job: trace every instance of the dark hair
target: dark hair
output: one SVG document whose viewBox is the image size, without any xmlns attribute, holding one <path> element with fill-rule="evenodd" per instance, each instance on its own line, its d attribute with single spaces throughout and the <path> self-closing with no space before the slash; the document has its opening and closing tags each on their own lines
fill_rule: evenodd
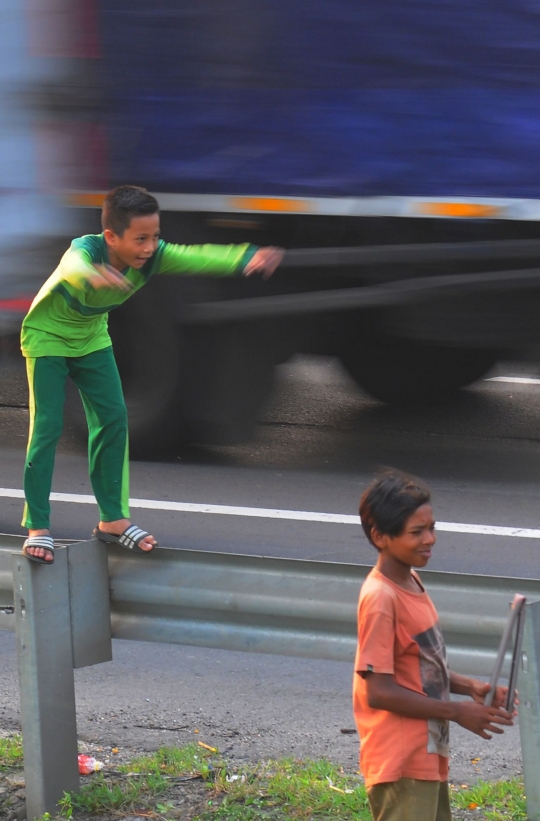
<svg viewBox="0 0 540 821">
<path fill-rule="evenodd" d="M 362 495 L 359 510 L 362 527 L 370 543 L 375 546 L 371 535 L 373 529 L 393 537 L 398 536 L 402 533 L 409 518 L 419 507 L 430 502 L 431 496 L 429 488 L 422 480 L 394 469 L 387 469 L 376 476 Z"/>
<path fill-rule="evenodd" d="M 104 201 L 101 220 L 103 229 L 109 229 L 119 236 L 123 235 L 125 230 L 129 227 L 132 217 L 150 215 L 160 212 L 157 200 L 142 187 L 130 185 L 122 185 L 110 191 Z"/>
</svg>

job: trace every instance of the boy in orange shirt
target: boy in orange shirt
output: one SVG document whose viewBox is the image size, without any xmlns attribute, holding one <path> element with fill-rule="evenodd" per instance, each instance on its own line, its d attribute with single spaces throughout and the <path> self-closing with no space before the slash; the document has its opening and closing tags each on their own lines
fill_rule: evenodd
<svg viewBox="0 0 540 821">
<path fill-rule="evenodd" d="M 358 642 L 354 680 L 354 713 L 361 741 L 360 761 L 374 821 L 451 821 L 448 787 L 449 721 L 453 721 L 486 739 L 513 723 L 512 716 L 503 709 L 506 688 L 498 688 L 492 707 L 482 704 L 490 685 L 449 671 L 446 661 L 446 652 L 435 608 L 414 569 L 427 566 L 435 540 L 435 525 L 428 486 L 416 478 L 391 470 L 377 477 L 363 494 L 360 504 L 360 516 L 365 535 L 379 552 L 378 561 L 361 588 L 358 612 Z M 450 701 L 450 693 L 470 696 L 473 701 Z"/>
</svg>

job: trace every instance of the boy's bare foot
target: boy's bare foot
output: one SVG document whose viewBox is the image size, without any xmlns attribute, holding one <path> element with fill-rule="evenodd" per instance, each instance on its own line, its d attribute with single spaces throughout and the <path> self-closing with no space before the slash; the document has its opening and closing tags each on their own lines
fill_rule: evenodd
<svg viewBox="0 0 540 821">
<path fill-rule="evenodd" d="M 26 552 L 31 555 L 44 560 L 48 562 L 52 562 L 54 558 L 53 554 L 45 548 L 28 546 L 26 548 Z M 46 529 L 41 529 L 35 530 L 29 529 L 28 534 L 29 538 L 36 536 L 50 535 L 50 530 Z"/>
<path fill-rule="evenodd" d="M 131 521 L 128 519 L 122 519 L 111 522 L 104 522 L 100 521 L 98 526 L 101 531 L 119 536 L 123 534 L 127 528 L 131 526 Z M 158 543 L 153 536 L 149 535 L 140 541 L 139 546 L 143 551 L 148 552 Z"/>
</svg>

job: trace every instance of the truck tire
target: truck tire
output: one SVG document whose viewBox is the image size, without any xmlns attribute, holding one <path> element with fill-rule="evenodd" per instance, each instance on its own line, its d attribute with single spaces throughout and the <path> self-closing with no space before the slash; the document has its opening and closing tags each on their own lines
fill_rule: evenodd
<svg viewBox="0 0 540 821">
<path fill-rule="evenodd" d="M 361 351 L 343 351 L 339 357 L 352 377 L 367 393 L 383 402 L 398 405 L 437 404 L 446 400 L 460 389 L 480 379 L 495 364 L 496 355 L 491 351 L 445 347 L 401 339 L 381 338 L 377 345 L 372 342 L 362 345 Z"/>
<path fill-rule="evenodd" d="M 181 332 L 186 355 L 183 364 L 181 411 L 188 441 L 200 444 L 217 445 L 231 445 L 247 441 L 253 436 L 261 408 L 272 390 L 274 378 L 275 361 L 270 342 L 263 322 L 256 326 L 250 323 L 244 322 L 201 326 L 184 327 Z"/>
<path fill-rule="evenodd" d="M 176 324 L 162 292 L 148 289 L 144 294 L 138 294 L 110 316 L 110 332 L 123 386 L 129 421 L 130 455 L 136 459 L 151 459 L 169 455 L 173 449 L 188 443 L 211 445 L 238 444 L 252 437 L 261 407 L 273 387 L 274 360 L 263 323 L 255 327 L 248 323 L 180 327 Z M 80 439 L 87 439 L 87 427 L 81 401 L 73 384 L 69 382 L 66 403 L 66 423 Z"/>
</svg>

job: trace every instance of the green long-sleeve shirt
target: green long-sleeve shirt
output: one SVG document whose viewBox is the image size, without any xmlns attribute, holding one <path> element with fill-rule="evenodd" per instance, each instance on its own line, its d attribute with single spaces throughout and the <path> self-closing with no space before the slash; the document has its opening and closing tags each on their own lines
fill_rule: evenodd
<svg viewBox="0 0 540 821">
<path fill-rule="evenodd" d="M 110 262 L 103 234 L 84 236 L 74 240 L 58 266 L 37 294 L 23 322 L 21 336 L 21 349 L 25 357 L 58 356 L 78 357 L 111 346 L 107 325 L 108 312 L 123 303 L 154 274 L 188 274 L 226 276 L 240 273 L 257 249 L 248 243 L 239 245 L 176 245 L 160 240 L 156 251 L 140 270 L 129 267 L 120 272 L 134 285 L 129 291 L 107 287 L 94 289 L 89 282 L 89 276 L 97 273 L 92 264 Z"/>
</svg>

